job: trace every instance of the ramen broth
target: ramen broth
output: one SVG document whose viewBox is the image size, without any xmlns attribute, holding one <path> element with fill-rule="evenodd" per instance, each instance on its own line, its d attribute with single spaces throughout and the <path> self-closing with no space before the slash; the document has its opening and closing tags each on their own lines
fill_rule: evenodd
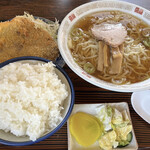
<svg viewBox="0 0 150 150">
<path fill-rule="evenodd" d="M 149 68 L 150 60 L 150 26 L 141 20 L 132 15 L 128 14 L 118 11 L 102 11 L 104 12 L 99 12 L 87 15 L 83 17 L 78 21 L 74 24 L 69 33 L 68 42 L 68 46 L 75 61 L 80 67 L 88 73 L 95 77 L 103 80 L 109 82 L 116 84 L 129 84 L 139 82 L 148 79 L 150 76 L 150 66 Z M 105 67 L 103 71 L 97 71 L 98 54 L 99 48 L 98 43 L 99 41 L 95 38 L 91 32 L 91 28 L 95 25 L 103 24 L 105 23 L 114 24 L 118 23 L 123 25 L 127 31 L 127 35 L 124 42 L 123 54 L 123 58 L 121 68 L 121 72 L 117 74 L 110 74 L 110 66 Z"/>
</svg>

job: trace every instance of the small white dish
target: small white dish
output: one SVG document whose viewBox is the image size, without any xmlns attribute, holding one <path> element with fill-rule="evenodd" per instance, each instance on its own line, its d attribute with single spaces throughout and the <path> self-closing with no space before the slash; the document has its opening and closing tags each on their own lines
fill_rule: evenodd
<svg viewBox="0 0 150 150">
<path fill-rule="evenodd" d="M 100 150 L 99 144 L 100 143 L 96 142 L 92 145 L 88 147 L 84 147 L 79 145 L 76 141 L 75 139 L 71 134 L 69 128 L 69 119 L 67 122 L 68 141 L 68 150 L 94 150 L 92 149 L 96 150 Z M 95 116 L 97 114 L 96 112 L 96 108 L 101 105 L 106 103 L 100 103 L 98 104 L 75 104 L 71 115 L 72 115 L 77 112 L 83 112 L 88 113 Z M 128 105 L 126 102 L 123 102 L 119 103 L 108 103 L 106 104 L 112 106 L 116 108 L 120 111 L 126 110 L 128 114 L 130 121 L 131 119 L 131 118 Z M 113 150 L 137 150 L 138 148 L 138 146 L 135 135 L 134 130 L 132 130 L 133 136 L 131 143 L 128 146 L 120 148 L 116 148 Z M 132 121 L 131 122 L 132 124 Z"/>
<path fill-rule="evenodd" d="M 137 114 L 141 117 L 147 122 L 150 124 L 150 90 L 145 90 L 147 91 L 134 92 L 131 97 L 131 103 L 133 107 Z"/>
</svg>

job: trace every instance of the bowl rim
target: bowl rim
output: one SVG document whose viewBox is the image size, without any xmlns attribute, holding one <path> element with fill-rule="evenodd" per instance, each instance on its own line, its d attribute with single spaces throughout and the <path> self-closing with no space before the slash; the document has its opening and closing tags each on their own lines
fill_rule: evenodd
<svg viewBox="0 0 150 150">
<path fill-rule="evenodd" d="M 24 142 L 17 142 L 4 140 L 0 138 L 0 143 L 5 145 L 14 146 L 22 146 L 31 145 L 35 143 L 37 143 L 51 136 L 55 133 L 66 123 L 68 119 L 71 114 L 75 101 L 75 93 L 74 89 L 73 84 L 70 78 L 67 74 L 60 66 L 53 62 L 54 63 L 56 68 L 63 74 L 67 81 L 69 85 L 71 93 L 71 96 L 70 105 L 67 113 L 61 122 L 50 132 L 43 136 L 39 138 L 35 141 L 31 141 L 31 140 Z M 53 61 L 44 58 L 33 56 L 25 56 L 21 57 L 18 57 L 10 59 L 0 64 L 0 69 L 5 66 L 9 64 L 10 63 L 19 62 L 17 61 L 32 60 L 39 61 L 47 63 Z"/>
<path fill-rule="evenodd" d="M 83 4 L 77 7 L 72 10 L 66 15 L 62 21 L 58 31 L 58 45 L 61 55 L 65 61 L 66 63 L 71 69 L 73 71 L 80 77 L 84 80 L 91 84 L 104 89 L 117 92 L 133 92 L 138 91 L 145 90 L 150 88 L 150 85 L 147 83 L 145 83 L 147 80 L 150 80 L 150 78 L 140 82 L 129 84 L 131 85 L 126 84 L 122 85 L 118 85 L 102 80 L 95 77 L 87 73 L 81 68 L 77 65 L 76 67 L 72 64 L 69 59 L 66 55 L 66 53 L 62 45 L 61 39 L 62 35 L 63 35 L 63 39 L 64 38 L 68 37 L 68 32 L 70 31 L 67 31 L 67 35 L 66 35 L 62 34 L 63 29 L 66 22 L 68 22 L 68 17 L 72 15 L 72 14 L 76 14 L 76 10 L 77 11 L 81 8 L 83 8 L 92 4 L 97 3 L 107 3 L 112 2 L 110 3 L 126 4 L 130 5 L 134 7 L 138 7 L 142 9 L 146 12 L 150 12 L 147 9 L 141 6 L 137 5 L 133 3 L 123 1 L 111 0 L 100 0 L 102 1 L 98 1 L 88 2 Z M 87 13 L 83 13 L 77 17 L 72 21 L 71 20 L 71 25 L 69 25 L 69 29 L 75 24 L 75 20 L 78 21 L 78 17 L 80 19 L 88 14 L 89 14 L 96 11 L 92 10 L 91 12 L 91 9 L 87 9 Z M 133 10 L 130 12 L 126 12 L 124 9 L 120 8 L 118 10 L 126 13 L 131 14 Z M 117 8 L 108 8 L 108 12 L 110 10 L 117 10 Z M 137 18 L 141 19 L 139 16 L 139 14 L 137 14 Z M 107 10 L 107 6 L 106 8 L 102 8 L 104 11 L 104 9 Z M 144 86 L 142 85 L 141 87 L 141 83 L 144 83 Z M 73 59 L 74 58 L 71 58 L 71 60 L 75 62 Z M 100 10 L 98 11 L 101 11 L 101 8 L 99 8 Z M 135 16 L 135 14 L 133 14 L 131 15 Z M 145 22 L 145 21 L 143 18 L 142 20 Z M 71 55 L 72 56 L 69 51 L 69 55 Z M 79 69 L 75 68 L 77 67 L 81 69 Z M 96 10 L 97 12 L 97 7 Z"/>
</svg>

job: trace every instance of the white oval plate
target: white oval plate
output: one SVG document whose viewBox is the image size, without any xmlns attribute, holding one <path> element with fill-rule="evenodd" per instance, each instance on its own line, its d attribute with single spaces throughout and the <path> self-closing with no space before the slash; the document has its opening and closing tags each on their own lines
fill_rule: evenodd
<svg viewBox="0 0 150 150">
<path fill-rule="evenodd" d="M 150 90 L 145 90 L 147 91 L 134 92 L 131 97 L 131 103 L 133 107 L 137 114 L 150 124 Z"/>
</svg>

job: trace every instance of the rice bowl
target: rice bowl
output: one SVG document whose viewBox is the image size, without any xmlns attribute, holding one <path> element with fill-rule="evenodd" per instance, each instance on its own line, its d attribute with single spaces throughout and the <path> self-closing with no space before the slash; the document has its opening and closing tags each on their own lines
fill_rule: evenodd
<svg viewBox="0 0 150 150">
<path fill-rule="evenodd" d="M 74 102 L 74 90 L 71 81 L 64 71 L 58 66 L 54 64 L 54 69 L 56 73 L 49 74 L 53 79 L 48 83 L 47 81 L 47 85 L 50 85 L 54 87 L 54 91 L 49 89 L 47 92 L 45 83 L 41 80 L 40 83 L 37 79 L 35 74 L 34 79 L 35 77 L 36 81 L 34 80 L 32 75 L 28 78 L 30 78 L 29 85 L 22 80 L 19 84 L 24 84 L 27 86 L 25 87 L 22 86 L 22 90 L 21 94 L 18 90 L 19 89 L 21 90 L 18 85 L 14 90 L 18 91 L 18 94 L 14 92 L 14 96 L 9 100 L 8 96 L 13 91 L 7 93 L 7 100 L 5 98 L 1 98 L 1 102 L 4 107 L 3 108 L 1 119 L 0 121 L 5 121 L 5 125 L 1 123 L 0 127 L 2 130 L 0 130 L 0 143 L 8 145 L 27 145 L 35 143 L 40 141 L 50 136 L 56 132 L 66 121 L 71 113 Z M 43 76 L 44 80 L 48 79 L 46 74 L 44 72 L 44 67 L 42 70 L 38 68 L 38 67 L 46 65 L 47 67 L 49 66 L 52 70 L 53 66 L 51 62 L 45 63 L 49 61 L 48 60 L 36 57 L 22 57 L 20 58 L 16 58 L 2 63 L 0 67 L 8 73 L 5 69 L 7 65 L 7 67 L 16 67 L 15 64 L 24 65 L 27 67 L 28 64 L 37 66 L 37 63 L 42 64 L 37 67 L 38 72 L 40 71 L 38 74 Z M 48 115 L 51 119 L 49 122 L 51 127 L 46 129 L 41 126 L 41 123 L 47 124 L 44 119 L 48 112 L 52 113 Z M 22 134 L 24 131 L 30 133 L 30 132 L 26 130 L 28 127 L 33 134 L 39 132 L 43 133 L 36 136 L 34 135 L 29 138 L 26 134 Z M 42 93 L 44 97 L 40 96 L 40 92 L 38 88 L 37 81 L 44 90 Z M 37 100 L 33 102 L 31 97 L 39 94 L 39 101 L 37 97 L 32 98 Z M 32 120 L 27 127 L 23 128 L 27 124 L 26 120 Z M 12 83 L 10 87 L 8 82 L 6 82 L 7 88 L 11 89 Z M 11 82 L 17 80 L 12 72 L 13 78 Z M 28 116 L 25 112 L 31 113 L 30 118 L 26 117 Z M 14 121 L 11 122 L 11 118 L 8 116 L 14 116 Z M 9 127 L 14 127 L 18 130 L 10 130 Z M 32 69 L 28 65 L 28 69 L 30 69 L 34 75 L 33 67 Z M 60 99 L 64 100 L 58 102 L 55 98 L 58 97 L 59 101 Z M 46 100 L 49 97 L 51 97 L 51 102 Z M 24 124 L 19 123 L 19 120 L 22 120 Z M 41 86 L 43 82 L 45 87 L 44 88 Z M 21 128 L 20 133 L 17 126 Z M 60 82 L 56 82 L 58 77 Z M 39 92 L 36 94 L 35 94 L 34 90 Z M 6 124 L 9 120 L 11 124 Z M 1 89 L 1 95 L 4 90 Z M 42 112 L 44 116 L 40 117 Z M 36 125 L 33 128 L 32 123 Z M 15 105 L 16 100 L 19 102 Z M 27 70 L 23 73 L 27 74 Z M 28 90 L 32 88 L 32 92 Z M 11 99 L 14 103 L 10 103 Z M 49 104 L 53 101 L 53 105 Z M 13 124 L 16 120 L 17 124 Z M 58 88 L 62 88 L 61 90 L 56 89 Z M 52 111 L 49 110 L 49 106 L 51 109 Z M 23 79 L 23 75 L 20 79 Z M 39 79 L 42 79 L 40 75 Z M 25 92 L 22 96 L 22 92 Z M 56 93 L 53 95 L 50 93 Z M 12 111 L 11 108 L 15 108 Z M 19 118 L 16 118 L 17 114 Z M 41 132 L 41 128 L 43 131 L 45 132 Z M 21 104 L 19 101 L 22 100 Z M 64 87 L 68 90 L 66 91 Z M 61 94 L 63 89 L 63 94 Z M 7 106 L 9 104 L 9 109 Z M 6 77 L 7 75 L 2 76 Z M 19 136 L 12 135 L 14 134 Z M 5 81 L 7 80 L 5 77 Z M 24 99 L 28 99 L 27 101 Z M 31 128 L 28 126 L 32 126 Z M 3 131 L 5 129 L 6 132 Z M 7 131 L 13 132 L 11 133 Z M 30 82 L 35 81 L 32 83 Z M 63 84 L 59 83 L 62 82 Z M 54 98 L 54 101 L 52 99 Z M 2 117 L 5 116 L 5 118 Z M 17 74 L 17 69 L 16 72 Z"/>
</svg>

